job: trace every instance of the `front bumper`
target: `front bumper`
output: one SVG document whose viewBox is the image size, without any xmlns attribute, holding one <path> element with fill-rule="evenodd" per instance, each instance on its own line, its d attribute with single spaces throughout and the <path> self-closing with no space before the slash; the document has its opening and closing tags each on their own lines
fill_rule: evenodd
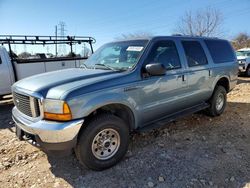
<svg viewBox="0 0 250 188">
<path fill-rule="evenodd" d="M 239 72 L 245 72 L 246 70 L 246 65 L 244 64 L 239 64 Z"/>
<path fill-rule="evenodd" d="M 16 107 L 14 107 L 12 111 L 12 116 L 13 120 L 16 124 L 18 136 L 21 137 L 24 135 L 29 135 L 30 138 L 33 138 L 33 141 L 37 142 L 39 146 L 47 150 L 61 150 L 72 149 L 75 145 L 77 140 L 77 136 L 82 125 L 84 121 L 85 120 L 76 120 L 65 122 L 60 122 L 43 120 L 39 120 L 35 122 L 26 118 L 18 111 Z"/>
</svg>

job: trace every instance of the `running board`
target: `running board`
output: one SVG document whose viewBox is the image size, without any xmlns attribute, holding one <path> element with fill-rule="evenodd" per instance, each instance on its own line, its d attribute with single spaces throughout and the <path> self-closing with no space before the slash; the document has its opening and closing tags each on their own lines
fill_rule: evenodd
<svg viewBox="0 0 250 188">
<path fill-rule="evenodd" d="M 182 117 L 190 115 L 197 112 L 205 109 L 209 107 L 210 105 L 207 103 L 203 103 L 198 105 L 197 105 L 193 107 L 189 108 L 186 109 L 173 114 L 165 118 L 152 122 L 149 124 L 143 127 L 136 130 L 136 131 L 140 132 L 144 132 L 149 131 L 153 129 L 156 129 L 165 126 L 169 125 L 167 124 L 178 119 Z"/>
</svg>

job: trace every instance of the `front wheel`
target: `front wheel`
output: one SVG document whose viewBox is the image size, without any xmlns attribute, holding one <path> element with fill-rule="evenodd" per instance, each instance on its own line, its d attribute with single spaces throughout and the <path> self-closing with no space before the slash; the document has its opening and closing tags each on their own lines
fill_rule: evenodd
<svg viewBox="0 0 250 188">
<path fill-rule="evenodd" d="M 224 111 L 226 106 L 227 100 L 227 93 L 224 87 L 222 86 L 216 86 L 214 91 L 213 95 L 209 101 L 210 105 L 211 106 L 207 109 L 208 115 L 213 116 L 213 117 L 221 115 Z"/>
<path fill-rule="evenodd" d="M 114 165 L 120 161 L 124 156 L 126 154 L 129 142 L 129 130 L 128 125 L 126 125 L 124 121 L 118 117 L 111 114 L 102 114 L 96 116 L 89 122 L 81 133 L 80 133 L 78 142 L 75 151 L 77 157 L 81 164 L 91 169 L 96 170 L 102 170 L 110 167 Z"/>
</svg>

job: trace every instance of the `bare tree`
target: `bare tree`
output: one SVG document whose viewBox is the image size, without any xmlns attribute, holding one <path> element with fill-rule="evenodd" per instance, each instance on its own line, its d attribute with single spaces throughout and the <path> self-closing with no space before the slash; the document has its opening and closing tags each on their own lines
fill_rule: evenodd
<svg viewBox="0 0 250 188">
<path fill-rule="evenodd" d="M 145 38 L 153 36 L 153 34 L 149 32 L 137 32 L 133 33 L 123 34 L 121 36 L 114 38 L 117 40 L 130 39 Z"/>
<path fill-rule="evenodd" d="M 233 46 L 236 50 L 242 48 L 250 47 L 250 35 L 246 33 L 240 33 L 232 40 L 232 44 Z"/>
<path fill-rule="evenodd" d="M 176 29 L 176 32 L 184 35 L 199 36 L 216 37 L 222 35 L 222 29 L 223 17 L 221 13 L 221 12 L 216 9 L 208 7 L 206 9 L 195 12 L 195 13 L 191 11 L 186 12 L 184 16 L 180 19 L 179 23 Z"/>
<path fill-rule="evenodd" d="M 19 54 L 18 57 L 19 58 L 26 59 L 24 58 L 28 58 L 32 55 L 31 54 L 27 52 L 23 52 Z"/>
</svg>

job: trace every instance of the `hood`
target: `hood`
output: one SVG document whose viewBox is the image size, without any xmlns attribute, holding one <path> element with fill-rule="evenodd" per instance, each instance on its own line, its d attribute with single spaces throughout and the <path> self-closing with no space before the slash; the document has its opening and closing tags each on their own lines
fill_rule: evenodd
<svg viewBox="0 0 250 188">
<path fill-rule="evenodd" d="M 13 85 L 13 88 L 17 87 L 22 89 L 31 91 L 32 92 L 36 92 L 42 95 L 47 98 L 60 99 L 63 94 L 72 89 L 82 87 L 93 84 L 98 82 L 117 77 L 121 74 L 113 71 L 104 70 L 96 69 L 86 69 L 75 68 L 71 69 L 67 69 L 58 71 L 49 72 L 29 77 L 17 82 Z"/>
</svg>

